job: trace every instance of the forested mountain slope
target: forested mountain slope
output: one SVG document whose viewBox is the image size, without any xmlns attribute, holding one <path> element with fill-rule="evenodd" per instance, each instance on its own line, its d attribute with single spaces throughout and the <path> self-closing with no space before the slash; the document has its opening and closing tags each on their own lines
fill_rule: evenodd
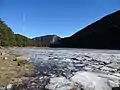
<svg viewBox="0 0 120 90">
<path fill-rule="evenodd" d="M 102 49 L 120 49 L 120 39 L 119 41 L 120 37 L 120 10 L 118 11 L 113 13 L 106 16 L 99 20 L 84 28 L 73 35 L 69 37 L 61 39 L 58 43 L 51 45 L 53 47 L 64 47 L 81 48 L 93 48 L 97 49 L 95 48 Z"/>
</svg>

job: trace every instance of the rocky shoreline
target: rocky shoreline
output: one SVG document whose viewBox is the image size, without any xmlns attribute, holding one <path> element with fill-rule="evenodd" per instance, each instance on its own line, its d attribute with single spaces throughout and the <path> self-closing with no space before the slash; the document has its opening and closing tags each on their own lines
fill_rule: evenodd
<svg viewBox="0 0 120 90">
<path fill-rule="evenodd" d="M 29 58 L 25 56 L 17 55 L 10 53 L 11 49 L 8 48 L 0 47 L 0 90 L 19 90 L 15 87 L 22 85 L 20 84 L 24 84 L 22 83 L 29 80 L 29 79 L 28 75 L 32 75 L 34 72 L 34 66 L 32 65 L 28 59 Z"/>
</svg>

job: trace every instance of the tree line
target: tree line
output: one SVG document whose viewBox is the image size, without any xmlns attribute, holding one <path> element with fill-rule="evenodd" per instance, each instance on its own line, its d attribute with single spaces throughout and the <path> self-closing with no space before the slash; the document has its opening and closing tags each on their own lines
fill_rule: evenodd
<svg viewBox="0 0 120 90">
<path fill-rule="evenodd" d="M 12 28 L 8 27 L 8 26 L 4 21 L 3 22 L 1 18 L 0 20 L 0 46 L 11 46 L 9 47 L 16 46 L 20 47 L 31 46 L 37 46 L 39 43 L 29 38 L 19 34 L 14 34 L 14 32 L 10 29 Z"/>
</svg>

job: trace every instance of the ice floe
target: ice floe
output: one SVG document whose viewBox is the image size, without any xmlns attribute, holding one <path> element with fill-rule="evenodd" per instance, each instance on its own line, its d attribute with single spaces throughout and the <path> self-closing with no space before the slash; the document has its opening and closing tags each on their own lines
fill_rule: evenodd
<svg viewBox="0 0 120 90">
<path fill-rule="evenodd" d="M 120 83 L 120 51 L 110 50 L 98 50 L 80 49 L 50 49 L 46 49 L 42 48 L 44 49 L 28 49 L 16 50 L 15 53 L 23 54 L 27 54 L 33 62 L 33 63 L 36 67 L 39 73 L 44 76 L 44 75 L 50 78 L 49 84 L 46 85 L 46 89 L 47 88 L 51 90 L 69 90 L 72 88 L 76 88 L 76 90 L 81 90 L 81 88 L 85 90 L 112 90 L 112 87 L 119 87 Z"/>
</svg>

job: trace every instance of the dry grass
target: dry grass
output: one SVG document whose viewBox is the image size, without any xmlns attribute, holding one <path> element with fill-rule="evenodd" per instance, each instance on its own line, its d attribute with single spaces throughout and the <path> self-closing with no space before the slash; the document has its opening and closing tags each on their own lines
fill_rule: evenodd
<svg viewBox="0 0 120 90">
<path fill-rule="evenodd" d="M 28 62 L 30 61 L 19 59 L 15 59 L 18 57 L 15 55 L 6 54 L 4 55 L 0 55 L 0 85 L 6 85 L 10 83 L 16 84 L 17 83 L 21 83 L 22 81 L 22 80 L 26 79 L 24 80 L 29 79 L 27 77 L 23 77 L 24 75 L 33 73 L 34 69 L 34 67 Z"/>
</svg>

